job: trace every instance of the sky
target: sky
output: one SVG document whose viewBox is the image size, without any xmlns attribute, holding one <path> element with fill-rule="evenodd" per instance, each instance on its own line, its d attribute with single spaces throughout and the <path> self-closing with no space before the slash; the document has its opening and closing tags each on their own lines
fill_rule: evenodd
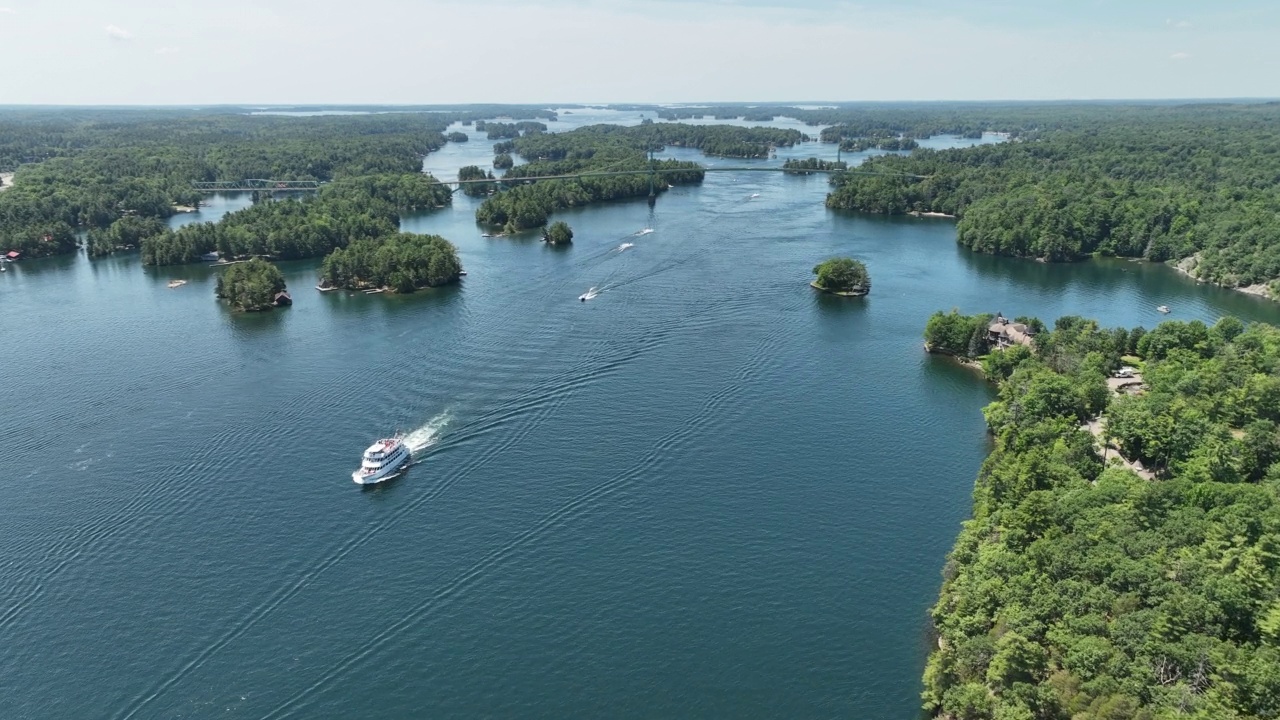
<svg viewBox="0 0 1280 720">
<path fill-rule="evenodd" d="M 691 102 L 1124 99 L 1280 97 L 1280 3 L 1273 0 L 914 0 L 850 2 L 839 0 L 115 0 L 0 0 L 0 104 L 353 104 Z"/>
</svg>

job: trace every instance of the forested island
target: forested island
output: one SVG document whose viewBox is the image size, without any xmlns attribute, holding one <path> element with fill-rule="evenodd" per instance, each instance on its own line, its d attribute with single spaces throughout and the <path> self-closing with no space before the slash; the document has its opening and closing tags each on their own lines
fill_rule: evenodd
<svg viewBox="0 0 1280 720">
<path fill-rule="evenodd" d="M 227 215 L 218 223 L 191 224 L 174 231 L 167 230 L 141 240 L 142 262 L 149 265 L 167 265 L 197 262 L 207 253 L 217 252 L 223 260 L 252 256 L 286 259 L 317 257 L 355 241 L 395 234 L 399 224 L 399 212 L 447 204 L 451 197 L 448 188 L 429 175 L 419 172 L 351 177 L 328 184 L 316 196 L 260 202 L 248 208 Z"/>
<path fill-rule="evenodd" d="M 813 272 L 817 277 L 810 285 L 816 289 L 833 294 L 845 296 L 862 296 L 870 292 L 871 284 L 866 265 L 859 261 L 845 256 L 827 260 L 814 267 Z"/>
<path fill-rule="evenodd" d="M 1280 121 L 1280 104 L 1230 106 L 1199 105 L 1151 109 L 1140 117 L 1103 107 L 1094 116 L 1020 141 L 941 151 L 920 150 L 907 157 L 874 157 L 859 167 L 862 174 L 833 177 L 835 188 L 826 201 L 829 207 L 890 214 L 929 210 L 959 216 L 958 242 L 980 252 L 1066 262 L 1098 254 L 1178 262 L 1181 269 L 1203 280 L 1264 294 L 1280 289 L 1280 176 L 1275 175 L 1275 127 Z"/>
<path fill-rule="evenodd" d="M 845 161 L 830 161 L 812 157 L 804 159 L 787 159 L 783 165 L 784 172 L 788 174 L 799 174 L 808 175 L 817 172 L 830 172 L 847 169 L 848 165 Z"/>
<path fill-rule="evenodd" d="M 562 221 L 557 221 L 549 225 L 544 231 L 543 236 L 543 241 L 550 245 L 567 245 L 572 243 L 573 236 L 573 232 L 569 225 Z"/>
<path fill-rule="evenodd" d="M 475 165 L 469 165 L 458 169 L 458 180 L 468 184 L 461 185 L 462 193 L 472 197 L 483 197 L 492 194 L 496 189 L 496 184 L 489 182 L 476 182 L 474 181 L 494 180 L 493 173 Z"/>
<path fill-rule="evenodd" d="M 164 219 L 175 213 L 175 206 L 195 206 L 201 197 L 192 184 L 199 181 L 238 181 L 250 178 L 329 181 L 364 176 L 404 175 L 420 171 L 422 156 L 445 145 L 444 130 L 453 122 L 494 116 L 498 112 L 491 106 L 437 112 L 305 117 L 249 116 L 232 107 L 221 111 L 174 109 L 11 109 L 0 111 L 0 172 L 16 170 L 12 186 L 0 193 L 0 244 L 29 258 L 75 252 L 77 231 L 108 230 L 92 236 L 91 245 L 97 255 L 140 243 L 137 224 L 126 224 L 112 231 L 112 224 L 125 219 Z M 542 109 L 506 106 L 500 112 L 531 117 L 554 117 Z M 448 202 L 435 197 L 433 206 Z"/>
<path fill-rule="evenodd" d="M 1267 718 L 1280 716 L 1280 343 L 1280 329 L 1224 318 L 1211 328 L 1199 322 L 1165 322 L 1151 331 L 1102 328 L 1083 318 L 1065 317 L 1035 336 L 1033 346 L 990 351 L 982 361 L 988 377 L 999 386 L 998 398 L 983 411 L 996 442 L 976 481 L 972 520 L 966 522 L 946 565 L 940 599 L 931 613 L 939 638 L 925 673 L 924 707 L 934 716 L 949 718 L 1056 718 L 1078 720 L 1125 718 Z M 985 329 L 990 316 L 938 315 L 930 323 L 930 342 L 949 334 L 954 351 L 965 353 L 977 328 Z M 1141 368 L 1142 382 L 1117 395 L 1106 382 L 1125 363 Z"/>
<path fill-rule="evenodd" d="M 217 279 L 215 293 L 217 298 L 226 300 L 233 309 L 246 312 L 268 310 L 277 305 L 288 303 L 276 301 L 287 290 L 283 273 L 274 265 L 258 257 L 250 260 L 232 265 L 220 274 Z"/>
<path fill-rule="evenodd" d="M 454 246 L 441 236 L 404 233 L 393 233 L 381 236 L 357 239 L 346 246 L 335 249 L 324 258 L 320 271 L 320 288 L 342 288 L 354 290 L 384 289 L 399 293 L 410 293 L 421 288 L 441 286 L 456 281 L 461 273 L 462 267 Z"/>
<path fill-rule="evenodd" d="M 512 141 L 505 151 L 519 153 L 528 163 L 510 168 L 498 182 L 506 190 L 489 198 L 477 209 L 476 218 L 480 223 L 501 228 L 506 234 L 544 226 L 552 212 L 595 202 L 647 196 L 651 192 L 663 192 L 671 185 L 700 183 L 705 174 L 697 163 L 671 160 L 648 160 L 647 152 L 658 149 L 647 126 L 627 128 L 609 125 L 595 125 L 564 133 L 526 135 Z M 585 175 L 577 178 L 524 182 L 531 178 L 564 175 Z M 655 173 L 656 184 L 644 173 L 610 174 L 651 170 Z M 741 137 L 755 137 L 743 127 Z"/>
</svg>

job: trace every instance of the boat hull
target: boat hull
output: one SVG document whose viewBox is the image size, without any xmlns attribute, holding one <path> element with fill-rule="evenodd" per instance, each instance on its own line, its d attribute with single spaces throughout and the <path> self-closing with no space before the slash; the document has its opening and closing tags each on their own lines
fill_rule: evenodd
<svg viewBox="0 0 1280 720">
<path fill-rule="evenodd" d="M 352 472 L 352 478 L 355 483 L 361 485 L 370 485 L 380 483 L 395 477 L 401 473 L 410 464 L 411 456 L 407 455 L 399 464 L 392 466 L 388 466 L 368 475 L 362 474 L 359 470 Z"/>
</svg>

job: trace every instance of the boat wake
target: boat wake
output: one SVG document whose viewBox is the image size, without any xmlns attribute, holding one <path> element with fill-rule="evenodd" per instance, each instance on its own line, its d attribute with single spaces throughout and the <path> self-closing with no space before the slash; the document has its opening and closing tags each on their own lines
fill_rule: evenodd
<svg viewBox="0 0 1280 720">
<path fill-rule="evenodd" d="M 437 443 L 443 431 L 453 418 L 451 410 L 445 410 L 420 427 L 406 434 L 404 441 L 409 450 L 415 455 Z"/>
<path fill-rule="evenodd" d="M 584 302 L 596 298 L 600 294 L 600 290 L 596 287 L 592 287 L 586 292 L 579 296 L 579 300 Z"/>
<path fill-rule="evenodd" d="M 640 230 L 633 234 L 635 236 L 642 236 L 650 234 L 654 232 L 654 228 L 645 228 Z"/>
<path fill-rule="evenodd" d="M 630 248 L 634 247 L 635 243 L 625 242 L 616 247 L 616 251 L 620 253 Z"/>
</svg>

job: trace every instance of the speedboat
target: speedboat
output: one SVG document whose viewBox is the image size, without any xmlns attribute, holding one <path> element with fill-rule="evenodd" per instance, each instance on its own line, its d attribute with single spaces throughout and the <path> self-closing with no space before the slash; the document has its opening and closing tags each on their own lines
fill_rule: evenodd
<svg viewBox="0 0 1280 720">
<path fill-rule="evenodd" d="M 1166 314 L 1171 312 L 1170 308 L 1166 305 L 1161 305 L 1156 308 L 1158 312 Z"/>
<path fill-rule="evenodd" d="M 585 293 L 579 296 L 579 300 L 583 302 L 594 298 L 598 293 L 597 288 L 592 287 Z"/>
<path fill-rule="evenodd" d="M 364 451 L 360 468 L 352 473 L 352 478 L 355 483 L 363 485 L 379 483 L 396 475 L 409 464 L 411 457 L 410 451 L 400 436 L 380 439 Z"/>
</svg>

